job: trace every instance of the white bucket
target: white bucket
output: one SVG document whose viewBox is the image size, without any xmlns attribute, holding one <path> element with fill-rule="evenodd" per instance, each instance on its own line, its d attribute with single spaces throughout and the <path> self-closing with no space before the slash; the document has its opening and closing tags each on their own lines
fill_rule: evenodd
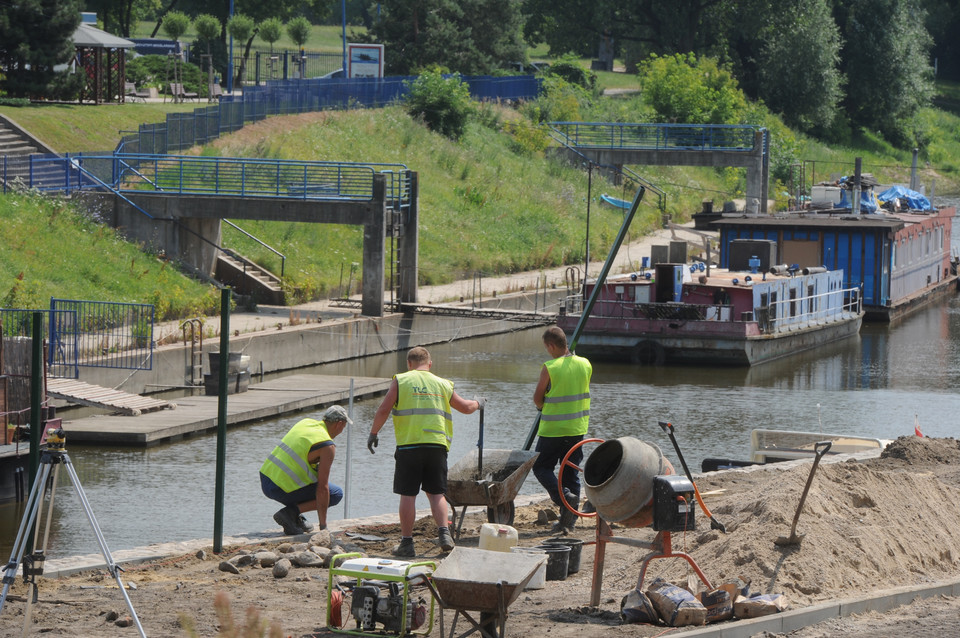
<svg viewBox="0 0 960 638">
<path fill-rule="evenodd" d="M 547 562 L 545 559 L 537 569 L 533 576 L 524 588 L 526 590 L 537 589 L 541 589 L 545 587 Z M 546 555 L 546 550 L 535 547 L 526 547 L 514 546 L 509 550 L 513 553 L 520 553 L 539 554 Z"/>
<path fill-rule="evenodd" d="M 518 533 L 516 529 L 508 525 L 489 523 L 485 523 L 481 526 L 479 542 L 479 548 L 485 550 L 508 552 L 518 544 Z"/>
</svg>

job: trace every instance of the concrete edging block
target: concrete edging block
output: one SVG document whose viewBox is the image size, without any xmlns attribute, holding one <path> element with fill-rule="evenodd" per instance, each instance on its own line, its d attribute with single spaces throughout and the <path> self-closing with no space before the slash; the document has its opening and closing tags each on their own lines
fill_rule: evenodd
<svg viewBox="0 0 960 638">
<path fill-rule="evenodd" d="M 782 621 L 782 631 L 787 632 L 795 630 L 827 620 L 839 617 L 841 612 L 841 603 L 839 602 L 829 602 L 784 612 L 780 614 Z"/>
</svg>

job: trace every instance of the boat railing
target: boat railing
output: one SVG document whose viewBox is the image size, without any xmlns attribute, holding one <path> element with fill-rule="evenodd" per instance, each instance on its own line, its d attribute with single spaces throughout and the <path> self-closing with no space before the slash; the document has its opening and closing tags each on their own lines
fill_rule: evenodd
<svg viewBox="0 0 960 638">
<path fill-rule="evenodd" d="M 852 315 L 862 314 L 862 295 L 859 286 L 789 299 L 782 299 L 765 306 L 758 306 L 755 310 L 755 318 L 763 334 L 778 333 L 812 325 L 819 325 L 847 319 Z"/>
</svg>

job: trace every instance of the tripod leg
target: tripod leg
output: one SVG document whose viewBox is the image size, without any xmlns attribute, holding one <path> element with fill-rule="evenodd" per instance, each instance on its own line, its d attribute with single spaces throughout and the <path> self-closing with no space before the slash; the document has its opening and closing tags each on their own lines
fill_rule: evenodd
<svg viewBox="0 0 960 638">
<path fill-rule="evenodd" d="M 5 567 L 2 594 L 0 594 L 0 612 L 1 614 L 10 587 L 15 581 L 18 568 L 21 563 L 28 540 L 28 534 L 34 523 L 42 500 L 43 489 L 50 472 L 50 464 L 42 458 L 39 470 L 31 489 L 10 558 Z"/>
<path fill-rule="evenodd" d="M 131 613 L 132 618 L 141 636 L 147 638 L 120 576 L 121 569 L 114 561 L 83 489 L 76 472 L 68 455 L 64 453 L 64 464 L 74 486 L 94 533 L 109 571 L 114 577 L 121 593 Z"/>
<path fill-rule="evenodd" d="M 47 458 L 53 462 L 48 463 L 48 467 L 52 467 L 52 477 L 50 481 L 50 493 L 44 527 L 44 536 L 42 545 L 37 545 L 41 523 L 40 508 L 42 501 L 43 488 L 41 491 L 41 499 L 37 505 L 38 513 L 34 528 L 33 553 L 25 559 L 23 566 L 23 575 L 25 582 L 29 582 L 30 590 L 24 612 L 24 636 L 26 634 L 31 622 L 33 605 L 38 599 L 38 587 L 37 576 L 42 574 L 51 525 L 57 483 L 59 471 L 59 463 L 51 457 Z M 41 564 L 37 568 L 37 562 Z"/>
</svg>

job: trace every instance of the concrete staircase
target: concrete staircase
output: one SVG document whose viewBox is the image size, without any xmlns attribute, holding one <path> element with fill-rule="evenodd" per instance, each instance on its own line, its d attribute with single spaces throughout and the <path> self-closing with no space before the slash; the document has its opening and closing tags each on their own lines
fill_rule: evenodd
<svg viewBox="0 0 960 638">
<path fill-rule="evenodd" d="M 61 183 L 63 179 L 63 166 L 45 165 L 40 169 L 44 174 L 38 175 L 36 167 L 31 175 L 31 164 L 30 159 L 32 155 L 56 154 L 56 152 L 32 136 L 7 117 L 0 115 L 0 184 L 5 180 L 11 184 L 19 177 L 25 184 L 31 181 L 36 185 L 48 181 L 55 183 Z"/>
<path fill-rule="evenodd" d="M 215 279 L 223 284 L 231 286 L 239 294 L 251 296 L 256 303 L 268 305 L 285 305 L 285 294 L 282 287 L 282 280 L 277 275 L 250 262 L 220 252 L 217 261 L 215 271 Z"/>
</svg>

